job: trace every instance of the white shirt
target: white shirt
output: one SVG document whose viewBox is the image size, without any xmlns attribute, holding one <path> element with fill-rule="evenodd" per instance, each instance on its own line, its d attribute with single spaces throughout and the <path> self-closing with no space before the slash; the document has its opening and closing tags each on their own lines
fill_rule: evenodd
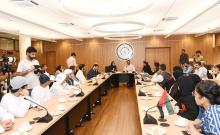
<svg viewBox="0 0 220 135">
<path fill-rule="evenodd" d="M 193 67 L 189 65 L 186 69 L 186 67 L 183 68 L 183 73 L 188 74 L 192 72 L 193 71 Z"/>
<path fill-rule="evenodd" d="M 216 77 L 216 79 L 220 80 L 220 72 Z"/>
<path fill-rule="evenodd" d="M 123 71 L 133 73 L 131 72 L 135 72 L 135 68 L 133 64 L 128 65 L 124 66 L 124 67 Z"/>
<path fill-rule="evenodd" d="M 39 103 L 45 102 L 51 99 L 51 95 L 52 96 L 48 85 L 46 88 L 45 88 L 40 85 L 35 87 L 34 87 L 32 91 L 31 96 L 33 99 Z"/>
<path fill-rule="evenodd" d="M 202 79 L 208 79 L 207 74 L 207 69 L 204 67 L 200 67 L 199 69 L 195 69 L 194 75 L 195 74 L 196 74 Z"/>
<path fill-rule="evenodd" d="M 56 70 L 55 74 L 55 78 L 58 74 L 63 73 L 59 70 Z"/>
<path fill-rule="evenodd" d="M 51 88 L 50 89 L 51 95 L 54 96 L 63 96 L 67 94 L 68 94 L 69 91 L 64 89 L 66 88 L 64 86 L 59 83 L 61 82 L 54 82 Z"/>
<path fill-rule="evenodd" d="M 17 72 L 22 72 L 30 69 L 33 68 L 33 65 L 39 65 L 39 64 L 38 60 L 35 60 L 35 59 L 31 61 L 26 58 L 26 59 L 20 61 L 17 68 Z M 34 74 L 34 71 L 33 71 L 29 73 L 24 76 L 26 79 L 28 85 L 28 89 L 31 89 L 35 87 L 36 86 L 40 85 L 39 79 L 38 75 Z"/>
<path fill-rule="evenodd" d="M 156 83 L 161 82 L 164 80 L 163 76 L 160 74 L 155 73 L 152 77 L 151 81 Z"/>
<path fill-rule="evenodd" d="M 24 97 L 20 96 L 21 97 L 17 97 L 10 93 L 8 93 L 2 97 L 1 104 L 3 108 L 4 108 L 10 113 L 16 117 L 24 117 L 26 113 L 30 107 L 31 106 L 31 102 L 24 99 Z M 33 100 L 30 97 L 25 97 L 30 99 Z"/>
<path fill-rule="evenodd" d="M 79 79 L 80 83 L 85 83 L 86 81 L 86 79 L 82 71 L 83 70 L 78 70 L 77 74 L 76 75 L 77 78 Z"/>
<path fill-rule="evenodd" d="M 71 56 L 67 59 L 67 65 L 68 67 L 73 66 L 77 66 L 76 60 L 75 57 Z"/>
<path fill-rule="evenodd" d="M 7 120 L 12 120 L 14 123 L 14 116 L 9 113 L 0 105 L 0 123 Z M 5 131 L 3 127 L 0 125 L 0 134 L 4 132 Z"/>
</svg>

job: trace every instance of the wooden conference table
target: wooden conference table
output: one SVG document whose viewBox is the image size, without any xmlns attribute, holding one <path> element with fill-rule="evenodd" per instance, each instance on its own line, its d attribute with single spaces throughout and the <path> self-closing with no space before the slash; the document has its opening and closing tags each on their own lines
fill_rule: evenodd
<svg viewBox="0 0 220 135">
<path fill-rule="evenodd" d="M 169 127 L 164 127 L 160 126 L 161 121 L 160 123 L 158 120 L 158 125 L 150 124 L 144 124 L 143 122 L 146 112 L 142 109 L 146 107 L 151 107 L 157 105 L 158 102 L 160 98 L 160 96 L 153 96 L 147 99 L 143 99 L 146 97 L 144 96 L 138 96 L 138 94 L 140 89 L 140 87 L 142 92 L 154 95 L 157 93 L 158 93 L 162 94 L 164 90 L 161 86 L 157 84 L 153 84 L 152 82 L 142 82 L 139 78 L 138 82 L 140 82 L 144 85 L 136 85 L 136 90 L 137 100 L 139 112 L 140 123 L 141 125 L 142 135 L 147 135 L 146 131 L 145 130 L 150 128 L 151 127 L 159 127 L 165 129 L 167 135 L 171 135 L 175 134 L 178 135 L 182 135 L 183 133 L 181 132 L 187 130 L 183 127 L 179 127 L 175 125 L 175 121 L 181 117 L 175 114 L 169 116 L 165 116 L 166 122 L 167 123 L 169 124 Z M 157 108 L 156 111 L 151 112 L 147 112 L 156 119 L 158 119 L 160 115 L 160 114 Z M 175 101 L 171 102 L 174 108 L 174 104 L 177 102 Z M 172 99 L 172 97 L 169 98 Z"/>
<path fill-rule="evenodd" d="M 54 97 L 48 102 L 41 104 L 47 108 L 49 112 L 53 112 L 58 104 L 64 104 L 65 110 L 61 114 L 57 116 L 53 116 L 53 120 L 48 123 L 36 123 L 32 124 L 32 129 L 27 133 L 33 135 L 41 135 L 39 134 L 48 135 L 63 135 L 74 134 L 73 130 L 75 126 L 79 122 L 81 118 L 87 115 L 90 120 L 91 118 L 91 113 L 93 108 L 93 104 L 98 102 L 101 106 L 102 94 L 103 90 L 108 86 L 112 78 L 116 78 L 124 75 L 128 75 L 129 77 L 133 77 L 134 81 L 134 74 L 128 73 L 115 73 L 113 74 L 109 74 L 101 76 L 97 79 L 98 85 L 94 85 L 88 82 L 84 84 L 80 85 L 81 88 L 85 94 L 83 97 L 74 97 L 70 99 L 69 96 L 73 94 L 72 90 L 67 96 L 64 97 L 68 100 L 64 103 L 60 103 L 60 97 Z M 47 112 L 43 110 L 39 111 L 32 109 L 30 109 L 26 114 L 25 118 L 15 118 L 15 124 L 12 130 L 8 131 L 3 134 L 4 135 L 12 134 L 18 132 L 20 127 L 21 127 L 22 123 L 27 122 L 33 121 L 34 118 L 44 116 Z M 159 99 L 159 97 L 153 98 L 153 100 L 146 101 L 137 96 L 138 105 L 141 125 L 143 135 L 147 133 L 143 132 L 145 128 L 152 125 L 143 125 L 143 119 L 145 112 L 141 109 L 146 105 L 154 105 Z M 166 117 L 171 127 L 166 128 L 168 134 L 175 132 L 175 133 L 180 134 L 183 129 L 174 125 L 174 121 L 179 117 L 176 115 L 171 115 L 173 116 Z M 159 117 L 159 112 L 155 112 L 153 115 L 156 119 L 158 115 Z M 138 92 L 140 86 L 136 86 L 136 91 Z M 158 86 L 160 92 L 164 89 Z M 118 81 L 113 83 L 119 83 L 119 79 L 115 79 Z M 147 87 L 143 89 L 150 89 L 150 87 Z"/>
</svg>

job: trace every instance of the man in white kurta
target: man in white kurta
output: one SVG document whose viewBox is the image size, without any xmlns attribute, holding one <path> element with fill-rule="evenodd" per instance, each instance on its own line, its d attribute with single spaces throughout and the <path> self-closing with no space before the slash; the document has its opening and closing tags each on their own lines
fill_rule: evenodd
<svg viewBox="0 0 220 135">
<path fill-rule="evenodd" d="M 36 106 L 29 101 L 24 99 L 25 98 L 27 98 L 33 101 L 33 99 L 30 99 L 32 98 L 28 96 L 29 94 L 28 90 L 26 88 L 27 83 L 25 78 L 21 76 L 16 76 L 18 77 L 14 77 L 11 81 L 11 85 L 12 89 L 11 88 L 11 93 L 8 93 L 2 97 L 1 104 L 3 108 L 4 108 L 10 113 L 16 117 L 24 117 L 26 113 L 29 109 L 31 105 L 34 106 Z"/>
<path fill-rule="evenodd" d="M 41 74 L 39 78 L 40 82 L 40 85 L 37 86 L 33 88 L 31 95 L 32 98 L 39 103 L 42 103 L 47 101 L 51 99 L 51 93 L 49 87 L 49 86 L 51 82 L 49 76 L 48 76 L 45 74 Z"/>
</svg>

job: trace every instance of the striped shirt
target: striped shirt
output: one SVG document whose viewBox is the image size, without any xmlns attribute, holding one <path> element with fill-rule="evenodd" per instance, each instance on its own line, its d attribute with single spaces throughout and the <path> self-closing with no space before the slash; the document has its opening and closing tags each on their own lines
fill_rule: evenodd
<svg viewBox="0 0 220 135">
<path fill-rule="evenodd" d="M 220 105 L 211 105 L 206 112 L 205 109 L 201 108 L 200 109 L 199 115 L 198 117 L 202 122 L 200 126 L 201 130 L 207 135 L 220 135 Z"/>
</svg>

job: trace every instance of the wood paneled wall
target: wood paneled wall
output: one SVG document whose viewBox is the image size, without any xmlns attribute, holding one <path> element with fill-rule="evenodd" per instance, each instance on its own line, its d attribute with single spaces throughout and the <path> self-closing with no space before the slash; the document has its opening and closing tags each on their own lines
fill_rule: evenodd
<svg viewBox="0 0 220 135">
<path fill-rule="evenodd" d="M 141 70 L 143 64 L 142 63 L 145 58 L 145 47 L 171 47 L 171 67 L 179 64 L 179 57 L 181 49 L 185 49 L 189 56 L 192 56 L 196 50 L 201 50 L 205 58 L 205 61 L 210 64 L 215 64 L 220 63 L 220 47 L 212 48 L 212 34 L 208 34 L 200 37 L 194 37 L 194 35 L 180 35 L 172 36 L 168 38 L 164 38 L 164 36 L 151 36 L 145 37 L 141 39 L 129 41 L 111 41 L 98 38 L 92 39 L 86 39 L 82 41 L 68 40 L 62 40 L 55 42 L 43 42 L 43 54 L 40 53 L 42 48 L 39 41 L 31 43 L 36 47 L 38 51 L 37 57 L 41 63 L 45 63 L 45 53 L 48 51 L 56 51 L 56 64 L 60 64 L 66 66 L 66 60 L 69 56 L 71 52 L 75 52 L 77 56 L 77 63 L 82 63 L 86 64 L 87 71 L 94 63 L 99 63 L 101 70 L 104 71 L 104 66 L 109 65 L 112 60 L 115 61 L 120 71 L 125 64 L 125 61 L 118 59 L 116 53 L 116 48 L 120 42 L 129 42 L 133 45 L 134 51 L 134 55 L 131 61 L 135 66 L 137 70 Z M 216 34 L 216 44 L 220 44 L 220 34 Z"/>
</svg>

